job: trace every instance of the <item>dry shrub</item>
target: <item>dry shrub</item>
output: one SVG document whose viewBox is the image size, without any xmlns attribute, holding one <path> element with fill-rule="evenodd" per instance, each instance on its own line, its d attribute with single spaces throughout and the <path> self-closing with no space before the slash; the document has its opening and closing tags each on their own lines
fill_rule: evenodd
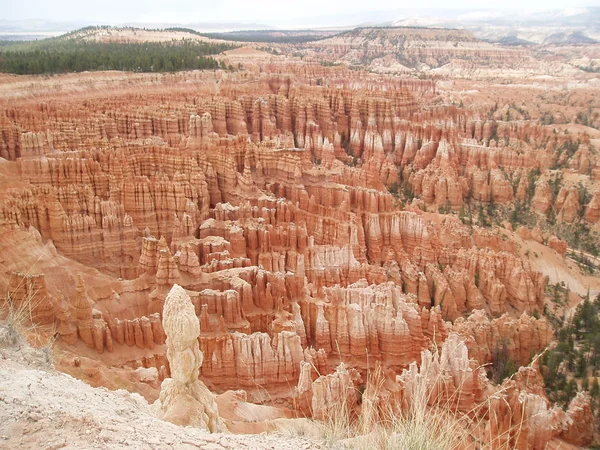
<svg viewBox="0 0 600 450">
<path fill-rule="evenodd" d="M 369 374 L 365 390 L 362 397 L 362 404 L 359 412 L 355 415 L 342 403 L 335 413 L 322 422 L 323 436 L 330 445 L 335 447 L 340 445 L 357 450 L 382 449 L 446 450 L 460 448 L 464 432 L 456 413 L 440 406 L 428 406 L 430 394 L 425 377 L 420 378 L 423 382 L 417 383 L 411 394 L 411 405 L 404 409 L 385 393 L 382 369 L 378 365 L 373 372 Z"/>
<path fill-rule="evenodd" d="M 56 328 L 54 324 L 50 325 L 42 326 L 37 323 L 35 319 L 35 312 L 40 305 L 44 300 L 44 298 L 38 298 L 37 292 L 29 292 L 25 298 L 18 301 L 12 296 L 10 290 L 6 288 L 6 294 L 4 298 L 0 300 L 0 348 L 26 347 L 31 345 L 40 351 L 49 364 L 55 359 L 55 345 Z"/>
<path fill-rule="evenodd" d="M 398 400 L 387 388 L 383 369 L 378 365 L 368 375 L 361 406 L 358 412 L 353 412 L 346 404 L 346 399 L 342 399 L 339 407 L 328 417 L 319 424 L 322 436 L 333 449 L 342 447 L 360 450 L 438 450 L 481 449 L 508 450 L 512 448 L 510 443 L 517 440 L 523 426 L 523 421 L 513 425 L 500 436 L 485 436 L 485 422 L 490 405 L 490 399 L 485 400 L 466 412 L 459 410 L 458 405 L 463 394 L 463 385 L 448 387 L 448 380 L 442 378 L 440 373 L 434 374 L 426 372 L 433 369 L 431 365 L 422 364 L 418 376 L 412 379 L 410 388 L 405 390 L 403 400 Z M 502 386 L 495 394 L 501 396 L 505 390 Z M 524 419 L 525 402 L 519 416 Z"/>
</svg>

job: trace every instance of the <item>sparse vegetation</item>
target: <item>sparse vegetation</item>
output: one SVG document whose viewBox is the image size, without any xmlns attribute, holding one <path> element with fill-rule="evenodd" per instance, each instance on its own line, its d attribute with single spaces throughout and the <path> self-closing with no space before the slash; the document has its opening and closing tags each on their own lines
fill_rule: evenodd
<svg viewBox="0 0 600 450">
<path fill-rule="evenodd" d="M 542 125 L 550 125 L 554 124 L 556 120 L 554 116 L 551 112 L 546 111 L 541 115 L 539 120 Z"/>
<path fill-rule="evenodd" d="M 598 257 L 600 254 L 600 237 L 597 232 L 590 229 L 589 225 L 582 221 L 571 224 L 559 224 L 553 229 L 560 238 L 566 240 L 570 248 L 581 250 L 584 252 L 588 253 L 594 257 Z"/>
<path fill-rule="evenodd" d="M 473 225 L 473 215 L 471 206 L 470 201 L 469 203 L 463 204 L 463 205 L 459 211 L 458 216 L 462 223 L 470 227 L 474 226 Z"/>
<path fill-rule="evenodd" d="M 488 374 L 488 376 L 495 384 L 500 384 L 507 378 L 511 377 L 517 371 L 517 367 L 515 363 L 509 355 L 508 347 L 508 343 L 506 339 L 500 339 L 496 344 L 492 353 L 492 359 L 493 363 L 490 367 Z"/>
<path fill-rule="evenodd" d="M 439 206 L 438 208 L 438 212 L 441 214 L 450 214 L 452 211 L 452 206 L 449 200 L 447 200 L 445 204 Z"/>
<path fill-rule="evenodd" d="M 575 119 L 575 123 L 582 124 L 582 125 L 598 129 L 600 129 L 600 113 L 594 111 L 590 105 L 587 110 L 578 112 Z"/>
<path fill-rule="evenodd" d="M 555 324 L 557 342 L 555 346 L 544 353 L 541 359 L 543 377 L 545 382 L 546 392 L 550 400 L 566 407 L 579 390 L 588 389 L 592 398 L 594 412 L 597 417 L 600 412 L 600 391 L 597 378 L 600 367 L 600 295 L 592 302 L 587 296 L 576 308 L 571 320 L 564 322 L 551 321 Z M 557 284 L 552 289 L 552 301 L 560 304 L 568 299 L 568 290 L 562 285 Z"/>
<path fill-rule="evenodd" d="M 401 449 L 448 450 L 456 448 L 463 437 L 461 427 L 466 419 L 462 417 L 447 404 L 430 407 L 431 393 L 428 389 L 428 376 L 421 376 L 411 392 L 411 403 L 406 411 L 399 410 L 392 402 L 380 402 L 383 388 L 383 379 L 379 365 L 374 372 L 369 374 L 365 389 L 361 394 L 362 407 L 358 416 L 353 416 L 346 404 L 346 399 L 342 399 L 341 403 L 334 413 L 318 424 L 324 439 L 333 446 L 344 440 L 354 449 Z"/>
<path fill-rule="evenodd" d="M 591 275 L 595 274 L 598 269 L 597 265 L 587 256 L 581 252 L 568 252 L 566 256 L 574 260 L 583 271 Z"/>
<path fill-rule="evenodd" d="M 369 374 L 364 388 L 358 390 L 361 405 L 357 414 L 353 414 L 347 404 L 346 398 L 341 399 L 340 403 L 325 420 L 315 424 L 320 428 L 322 437 L 335 449 L 342 443 L 348 448 L 360 450 L 385 449 L 453 450 L 462 446 L 465 442 L 474 441 L 477 449 L 510 448 L 498 442 L 504 437 L 487 437 L 471 435 L 469 430 L 480 425 L 482 412 L 490 405 L 486 402 L 477 404 L 468 412 L 461 412 L 457 406 L 463 391 L 463 386 L 459 385 L 456 390 L 448 387 L 448 381 L 442 373 L 434 372 L 433 364 L 421 364 L 417 377 L 411 377 L 407 390 L 407 401 L 399 404 L 385 392 L 385 378 L 379 365 Z M 517 437 L 520 432 L 521 422 L 516 422 L 505 432 Z"/>
<path fill-rule="evenodd" d="M 559 148 L 555 146 L 554 151 L 554 156 L 553 163 L 551 169 L 554 170 L 563 168 L 567 167 L 568 160 L 577 152 L 581 143 L 581 139 L 573 140 L 569 137 Z"/>
<path fill-rule="evenodd" d="M 27 347 L 27 342 L 35 347 L 39 350 L 36 354 L 41 355 L 44 364 L 50 364 L 53 359 L 55 332 L 56 330 L 52 327 L 48 330 L 43 330 L 36 320 L 35 312 L 39 305 L 41 299 L 35 299 L 35 293 L 31 293 L 25 298 L 18 301 L 12 296 L 10 292 L 7 292 L 4 298 L 0 299 L 0 348 L 23 347 Z"/>
</svg>

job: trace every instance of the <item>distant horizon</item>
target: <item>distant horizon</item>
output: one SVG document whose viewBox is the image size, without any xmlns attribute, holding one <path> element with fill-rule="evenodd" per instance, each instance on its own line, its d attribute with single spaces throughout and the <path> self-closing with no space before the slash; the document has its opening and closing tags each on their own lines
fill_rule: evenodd
<svg viewBox="0 0 600 450">
<path fill-rule="evenodd" d="M 564 12 L 565 18 L 581 9 L 600 7 L 587 1 L 566 3 L 554 0 L 529 2 L 524 6 L 522 2 L 511 0 L 500 4 L 485 0 L 460 0 L 449 6 L 438 0 L 423 0 L 418 8 L 408 8 L 391 0 L 373 0 L 369 2 L 370 8 L 366 11 L 364 1 L 346 0 L 341 9 L 336 2 L 321 0 L 305 0 L 300 4 L 287 4 L 274 0 L 265 0 L 251 3 L 240 0 L 224 0 L 218 3 L 192 2 L 185 0 L 172 0 L 167 7 L 164 2 L 156 0 L 132 0 L 125 2 L 118 0 L 106 0 L 101 4 L 90 4 L 73 0 L 25 0 L 4 8 L 4 17 L 0 20 L 0 24 L 8 25 L 17 22 L 39 22 L 38 25 L 51 24 L 128 26 L 133 25 L 204 25 L 208 26 L 229 25 L 288 29 L 299 28 L 319 28 L 352 26 L 373 21 L 383 22 L 409 18 L 431 17 L 436 18 L 453 17 L 457 19 L 463 14 L 468 21 L 474 15 L 493 17 L 513 12 L 535 13 L 549 13 Z M 0 0 L 1 7 L 7 0 Z"/>
</svg>

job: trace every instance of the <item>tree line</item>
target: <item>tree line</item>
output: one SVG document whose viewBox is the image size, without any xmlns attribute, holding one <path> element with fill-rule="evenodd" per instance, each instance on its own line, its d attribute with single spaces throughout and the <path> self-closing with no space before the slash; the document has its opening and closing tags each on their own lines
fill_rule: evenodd
<svg viewBox="0 0 600 450">
<path fill-rule="evenodd" d="M 225 64 L 211 56 L 236 47 L 227 44 L 184 41 L 149 43 L 106 43 L 65 40 L 53 40 L 45 45 L 39 42 L 28 46 L 22 43 L 0 46 L 0 72 L 27 75 L 106 70 L 142 72 L 171 72 L 183 70 L 208 69 L 226 69 Z"/>
</svg>

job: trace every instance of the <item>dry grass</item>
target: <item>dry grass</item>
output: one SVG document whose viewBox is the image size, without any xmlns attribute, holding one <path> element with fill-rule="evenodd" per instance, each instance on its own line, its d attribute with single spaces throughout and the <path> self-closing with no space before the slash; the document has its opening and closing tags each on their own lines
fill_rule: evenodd
<svg viewBox="0 0 600 450">
<path fill-rule="evenodd" d="M 425 382 L 418 384 L 411 394 L 411 406 L 404 412 L 390 399 L 380 401 L 380 396 L 383 392 L 383 378 L 378 365 L 373 373 L 369 375 L 360 412 L 354 418 L 344 399 L 337 411 L 321 423 L 322 436 L 331 447 L 345 447 L 359 450 L 378 449 L 446 450 L 459 448 L 463 441 L 461 422 L 456 415 L 443 408 L 432 408 L 428 406 L 430 393 Z"/>
<path fill-rule="evenodd" d="M 322 437 L 331 448 L 349 448 L 359 450 L 426 450 L 489 449 L 508 450 L 513 448 L 512 444 L 518 440 L 524 426 L 526 402 L 519 405 L 521 421 L 513 424 L 499 435 L 493 436 L 486 435 L 486 423 L 492 399 L 488 399 L 465 412 L 458 410 L 458 404 L 463 392 L 463 386 L 451 387 L 446 385 L 447 381 L 439 375 L 433 384 L 437 386 L 438 391 L 447 389 L 446 395 L 439 395 L 440 401 L 433 397 L 432 383 L 425 365 L 421 365 L 421 371 L 411 384 L 410 392 L 405 392 L 410 398 L 409 404 L 398 405 L 384 387 L 384 377 L 380 365 L 369 373 L 360 409 L 354 416 L 344 398 L 336 410 L 325 420 L 318 423 Z M 502 387 L 492 397 L 504 399 L 506 388 Z"/>
<path fill-rule="evenodd" d="M 28 344 L 38 349 L 50 365 L 56 358 L 56 329 L 55 324 L 43 326 L 39 325 L 35 319 L 35 311 L 45 299 L 37 297 L 37 292 L 30 292 L 27 297 L 20 301 L 16 301 L 7 288 L 5 298 L 0 301 L 0 348 L 10 348 L 26 346 Z M 17 289 L 21 288 L 20 284 Z"/>
<path fill-rule="evenodd" d="M 17 304 L 8 292 L 6 297 L 0 306 L 0 317 L 3 319 L 5 332 L 0 342 L 0 346 L 11 347 L 19 344 L 21 340 L 28 336 L 39 334 L 37 325 L 33 319 L 33 312 L 35 308 L 31 298 Z"/>
</svg>

